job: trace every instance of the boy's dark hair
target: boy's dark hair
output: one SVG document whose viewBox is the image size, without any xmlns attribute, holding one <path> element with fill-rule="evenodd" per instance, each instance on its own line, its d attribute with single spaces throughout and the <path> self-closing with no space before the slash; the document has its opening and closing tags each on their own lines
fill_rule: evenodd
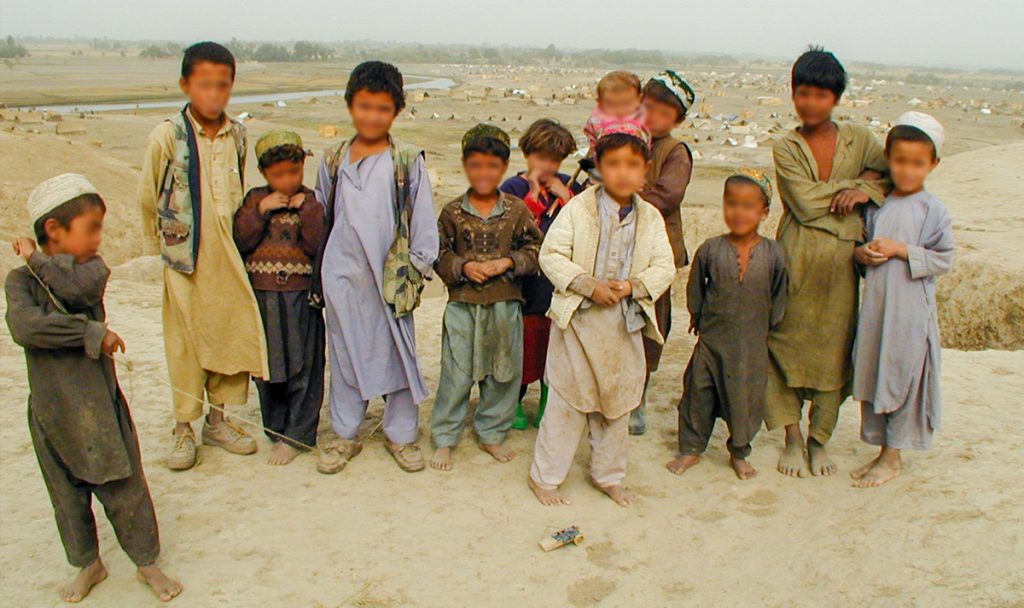
<svg viewBox="0 0 1024 608">
<path fill-rule="evenodd" d="M 278 162 L 287 161 L 302 163 L 305 159 L 306 155 L 305 150 L 299 146 L 292 144 L 284 144 L 273 147 L 258 158 L 258 166 L 261 171 L 265 170 Z"/>
<path fill-rule="evenodd" d="M 921 142 L 926 143 L 930 146 L 933 161 L 937 160 L 937 152 L 933 140 L 923 131 L 916 127 L 908 125 L 897 125 L 890 130 L 886 138 L 885 145 L 885 151 L 887 155 L 896 141 Z"/>
<path fill-rule="evenodd" d="M 510 157 L 510 151 L 509 147 L 497 139 L 490 137 L 477 137 L 468 143 L 463 150 L 462 155 L 463 160 L 467 159 L 471 154 L 478 153 L 498 157 L 504 162 L 508 161 Z"/>
<path fill-rule="evenodd" d="M 611 134 L 600 137 L 595 144 L 595 159 L 599 162 L 606 153 L 624 147 L 630 147 L 633 151 L 642 156 L 645 162 L 650 160 L 651 152 L 649 146 L 642 140 L 636 136 L 625 133 L 611 133 Z"/>
<path fill-rule="evenodd" d="M 552 119 L 542 118 L 531 124 L 520 138 L 518 144 L 524 155 L 528 156 L 535 153 L 542 153 L 563 160 L 577 150 L 577 145 L 573 134 L 558 122 Z"/>
<path fill-rule="evenodd" d="M 53 219 L 64 229 L 68 229 L 74 219 L 91 209 L 98 208 L 105 213 L 106 209 L 105 201 L 97 194 L 92 193 L 80 195 L 66 202 L 39 218 L 33 226 L 38 245 L 45 245 L 48 241 L 45 229 L 45 225 L 48 220 Z"/>
<path fill-rule="evenodd" d="M 677 113 L 676 123 L 682 122 L 686 116 L 686 111 L 679 99 L 662 83 L 656 80 L 649 80 L 645 86 L 643 92 L 644 98 L 648 97 L 660 103 L 668 105 L 674 108 Z"/>
<path fill-rule="evenodd" d="M 350 75 L 344 95 L 346 103 L 350 106 L 356 93 L 362 89 L 372 93 L 388 93 L 394 101 L 396 114 L 405 108 L 404 82 L 402 74 L 394 65 L 380 61 L 367 61 L 356 66 Z"/>
<path fill-rule="evenodd" d="M 792 67 L 791 78 L 791 87 L 794 92 L 799 86 L 804 85 L 822 88 L 829 90 L 834 93 L 837 103 L 845 90 L 847 82 L 847 77 L 844 67 L 833 54 L 818 46 L 810 46 L 808 50 L 798 57 Z"/>
<path fill-rule="evenodd" d="M 230 68 L 232 80 L 235 78 L 236 68 L 235 58 L 227 48 L 215 42 L 206 41 L 194 44 L 185 49 L 181 67 L 181 77 L 187 79 L 191 76 L 197 64 L 203 62 L 225 65 Z"/>
<path fill-rule="evenodd" d="M 765 194 L 760 184 L 752 178 L 742 175 L 732 175 L 725 180 L 723 193 L 728 191 L 729 187 L 738 183 L 746 185 L 750 185 L 758 189 L 765 203 L 766 208 L 770 207 L 770 201 Z"/>
</svg>

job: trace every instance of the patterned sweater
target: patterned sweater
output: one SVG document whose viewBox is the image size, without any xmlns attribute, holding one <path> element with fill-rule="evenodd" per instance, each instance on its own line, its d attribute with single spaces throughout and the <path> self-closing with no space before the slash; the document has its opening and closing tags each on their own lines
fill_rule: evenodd
<svg viewBox="0 0 1024 608">
<path fill-rule="evenodd" d="M 268 186 L 262 186 L 249 190 L 235 217 L 234 237 L 254 289 L 264 291 L 299 291 L 309 289 L 313 260 L 324 237 L 325 214 L 323 205 L 317 200 L 313 191 L 303 186 L 301 192 L 306 196 L 300 208 L 276 210 L 268 214 L 260 213 L 259 202 L 273 191 Z"/>
</svg>

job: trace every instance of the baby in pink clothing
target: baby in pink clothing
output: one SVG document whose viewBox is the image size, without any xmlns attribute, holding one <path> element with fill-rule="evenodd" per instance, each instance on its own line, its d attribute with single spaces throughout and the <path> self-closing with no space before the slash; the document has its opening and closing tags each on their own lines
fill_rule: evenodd
<svg viewBox="0 0 1024 608">
<path fill-rule="evenodd" d="M 584 132 L 588 139 L 590 149 L 588 156 L 593 157 L 594 146 L 604 128 L 611 124 L 619 124 L 626 122 L 642 125 L 644 121 L 641 84 L 638 76 L 628 71 L 612 71 L 601 78 L 597 86 L 597 104 L 584 126 Z"/>
</svg>

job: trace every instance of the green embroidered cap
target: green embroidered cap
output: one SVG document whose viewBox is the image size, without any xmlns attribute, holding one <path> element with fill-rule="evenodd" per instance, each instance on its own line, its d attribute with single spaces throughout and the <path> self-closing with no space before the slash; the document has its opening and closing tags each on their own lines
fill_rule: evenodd
<svg viewBox="0 0 1024 608">
<path fill-rule="evenodd" d="M 273 130 L 262 135 L 255 145 L 255 153 L 258 160 L 261 157 L 267 152 L 276 147 L 284 145 L 294 145 L 303 148 L 303 144 L 300 136 L 294 132 L 283 130 Z"/>
<path fill-rule="evenodd" d="M 738 177 L 746 179 L 757 185 L 762 191 L 766 198 L 768 206 L 770 206 L 773 194 L 773 189 L 771 181 L 765 173 L 759 170 L 748 168 L 740 168 L 732 173 L 728 178 Z"/>
<path fill-rule="evenodd" d="M 497 140 L 507 148 L 511 148 L 509 135 L 503 130 L 496 126 L 484 123 L 480 123 L 468 130 L 464 135 L 461 142 L 462 151 L 465 152 L 466 148 L 475 140 L 484 138 Z"/>
</svg>

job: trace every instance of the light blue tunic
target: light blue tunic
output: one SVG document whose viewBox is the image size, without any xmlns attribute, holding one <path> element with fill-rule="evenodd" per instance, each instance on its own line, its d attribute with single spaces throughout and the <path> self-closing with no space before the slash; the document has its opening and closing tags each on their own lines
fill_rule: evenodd
<svg viewBox="0 0 1024 608">
<path fill-rule="evenodd" d="M 340 370 L 344 383 L 358 391 L 363 401 L 408 389 L 415 403 L 421 402 L 428 394 L 416 355 L 414 324 L 412 314 L 397 320 L 382 294 L 382 276 L 386 258 L 395 236 L 394 191 L 394 166 L 389 150 L 350 164 L 348 152 L 342 160 L 336 194 L 334 226 L 328 238 L 323 261 L 322 274 L 332 369 Z M 409 182 L 413 198 L 413 210 L 410 228 L 410 254 L 413 263 L 426 278 L 432 275 L 432 266 L 438 255 L 439 240 L 432 193 L 423 158 L 419 156 L 410 171 Z M 331 178 L 326 163 L 321 163 L 316 187 L 318 200 L 326 200 Z"/>
</svg>

